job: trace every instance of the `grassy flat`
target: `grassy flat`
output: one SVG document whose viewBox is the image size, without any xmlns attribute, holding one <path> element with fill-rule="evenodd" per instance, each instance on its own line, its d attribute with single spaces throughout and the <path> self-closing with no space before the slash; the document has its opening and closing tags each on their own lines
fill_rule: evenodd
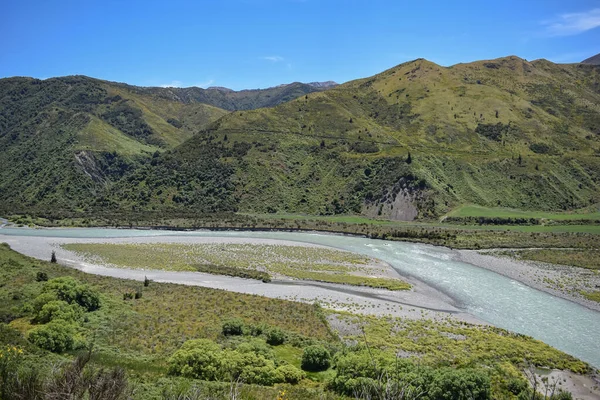
<svg viewBox="0 0 600 400">
<path fill-rule="evenodd" d="M 600 270 L 600 250 L 586 249 L 579 249 L 575 250 L 567 249 L 533 249 L 531 250 L 523 250 L 515 251 L 514 255 L 521 259 L 544 262 L 555 264 L 574 266 L 595 270 Z"/>
<path fill-rule="evenodd" d="M 560 221 L 561 220 L 575 220 L 579 219 L 583 220 L 600 219 L 600 212 L 597 211 L 593 212 L 582 212 L 556 213 L 537 211 L 529 211 L 505 208 L 491 208 L 474 205 L 466 205 L 453 210 L 447 214 L 447 216 L 458 217 L 492 217 L 515 218 L 540 218 Z"/>
<path fill-rule="evenodd" d="M 353 253 L 330 249 L 300 246 L 212 243 L 206 244 L 88 244 L 77 243 L 62 245 L 67 250 L 74 251 L 91 261 L 109 264 L 118 267 L 171 270 L 176 271 L 201 271 L 219 274 L 219 267 L 265 272 L 272 275 L 297 279 L 399 290 L 410 290 L 410 285 L 403 281 L 395 278 L 372 276 L 385 274 L 387 266 L 373 265 L 375 260 Z M 211 271 L 203 270 L 202 265 L 215 266 Z"/>
</svg>

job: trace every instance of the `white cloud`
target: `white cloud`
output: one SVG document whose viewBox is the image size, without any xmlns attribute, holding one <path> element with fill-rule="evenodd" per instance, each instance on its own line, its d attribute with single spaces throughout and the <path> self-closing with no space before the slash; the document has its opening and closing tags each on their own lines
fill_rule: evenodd
<svg viewBox="0 0 600 400">
<path fill-rule="evenodd" d="M 279 62 L 284 61 L 284 58 L 280 56 L 265 56 L 267 57 L 262 57 L 262 59 L 273 62 Z"/>
<path fill-rule="evenodd" d="M 183 83 L 180 81 L 175 80 L 170 83 L 163 84 L 159 85 L 160 87 L 167 88 L 171 87 L 178 88 L 183 86 Z"/>
<path fill-rule="evenodd" d="M 173 80 L 172 82 L 164 84 L 160 84 L 159 87 L 165 88 L 169 88 L 169 87 L 173 88 L 192 87 L 196 87 L 205 88 L 213 84 L 215 80 L 211 79 L 204 82 L 195 83 L 191 84 L 184 84 L 184 82 L 177 80 Z"/>
<path fill-rule="evenodd" d="M 562 14 L 558 18 L 543 23 L 546 27 L 546 33 L 551 36 L 565 36 L 576 35 L 598 27 L 600 27 L 600 8 L 596 8 L 586 12 Z"/>
<path fill-rule="evenodd" d="M 201 82 L 190 85 L 191 86 L 196 87 L 205 88 L 212 85 L 215 81 L 212 79 L 210 79 L 204 82 Z"/>
</svg>

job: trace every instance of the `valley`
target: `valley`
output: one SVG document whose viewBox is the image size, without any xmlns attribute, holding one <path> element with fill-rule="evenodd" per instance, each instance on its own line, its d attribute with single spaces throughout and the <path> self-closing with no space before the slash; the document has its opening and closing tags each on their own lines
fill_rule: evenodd
<svg viewBox="0 0 600 400">
<path fill-rule="evenodd" d="M 600 74 L 593 64 L 561 64 L 512 56 L 444 67 L 423 59 L 406 62 L 374 76 L 341 84 L 295 83 L 257 90 L 234 91 L 224 88 L 140 87 L 79 76 L 44 79 L 0 78 L 0 214 L 2 218 L 0 258 L 0 340 L 8 359 L 1 380 L 21 394 L 24 375 L 44 393 L 63 375 L 82 373 L 119 384 L 116 398 L 321 399 L 371 398 L 382 390 L 424 392 L 432 399 L 463 392 L 478 398 L 531 398 L 539 383 L 559 397 L 560 387 L 578 398 L 598 398 L 598 350 L 600 197 Z"/>
</svg>

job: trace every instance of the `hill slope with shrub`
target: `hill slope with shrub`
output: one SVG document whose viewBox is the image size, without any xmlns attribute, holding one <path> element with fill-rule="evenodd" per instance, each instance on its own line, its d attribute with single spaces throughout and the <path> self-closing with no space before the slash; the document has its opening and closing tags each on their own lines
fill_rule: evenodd
<svg viewBox="0 0 600 400">
<path fill-rule="evenodd" d="M 177 210 L 197 213 L 223 211 L 260 213 L 355 214 L 399 220 L 436 217 L 461 204 L 552 211 L 579 209 L 600 202 L 600 67 L 581 64 L 554 64 L 546 60 L 526 61 L 515 56 L 443 67 L 422 59 L 408 62 L 374 76 L 302 96 L 274 107 L 227 113 L 201 104 L 183 89 L 146 89 L 120 85 L 110 87 L 122 98 L 107 105 L 108 94 L 95 112 L 47 113 L 53 130 L 68 132 L 83 114 L 97 125 L 118 129 L 121 136 L 111 143 L 141 156 L 135 164 L 122 163 L 123 157 L 106 156 L 103 161 L 89 160 L 90 151 L 79 153 L 43 150 L 46 145 L 32 148 L 8 142 L 0 156 L 11 168 L 0 177 L 0 198 L 15 211 L 17 206 L 94 210 L 100 209 L 157 211 L 166 214 Z M 0 140 L 19 140 L 44 122 L 25 119 L 1 135 Z M 74 147 L 72 135 L 44 135 L 59 149 Z M 134 118 L 137 112 L 126 109 L 141 104 L 144 125 Z M 94 193 L 94 199 L 83 200 L 72 192 Z M 209 114 L 194 120 L 198 108 Z M 19 159 L 31 160 L 31 164 L 18 163 Z"/>
<path fill-rule="evenodd" d="M 515 57 L 444 67 L 421 59 L 403 64 L 370 78 L 350 82 L 323 92 L 310 94 L 272 108 L 230 113 L 179 147 L 160 157 L 154 167 L 134 174 L 127 185 L 116 186 L 117 198 L 130 198 L 130 206 L 202 208 L 210 198 L 212 206 L 229 211 L 323 214 L 355 213 L 404 220 L 436 216 L 463 203 L 541 210 L 569 210 L 588 206 L 600 201 L 600 68 L 587 64 L 559 65 L 543 60 L 530 62 Z M 134 195 L 142 189 L 147 190 L 146 203 Z M 197 194 L 207 188 L 219 198 Z M 177 174 L 185 175 L 183 186 Z"/>
</svg>

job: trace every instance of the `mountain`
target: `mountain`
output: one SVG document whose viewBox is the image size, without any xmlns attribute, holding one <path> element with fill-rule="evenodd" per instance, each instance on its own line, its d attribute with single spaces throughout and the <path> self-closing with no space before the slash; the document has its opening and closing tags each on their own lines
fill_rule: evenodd
<svg viewBox="0 0 600 400">
<path fill-rule="evenodd" d="M 339 84 L 333 81 L 326 81 L 324 82 L 313 82 L 307 83 L 308 85 L 316 88 L 320 88 L 327 89 L 332 88 L 339 85 Z"/>
<path fill-rule="evenodd" d="M 516 56 L 445 67 L 421 59 L 403 64 L 375 76 L 347 83 L 326 91 L 307 95 L 272 108 L 231 113 L 214 122 L 203 132 L 159 159 L 155 171 L 147 170 L 130 181 L 140 186 L 123 186 L 118 197 L 132 199 L 128 205 L 141 204 L 134 194 L 141 186 L 150 192 L 144 207 L 156 207 L 160 204 L 178 207 L 203 208 L 203 197 L 197 194 L 197 186 L 220 188 L 220 203 L 225 209 L 249 212 L 299 212 L 311 214 L 358 213 L 395 219 L 429 218 L 440 215 L 455 206 L 466 203 L 527 209 L 550 210 L 574 209 L 598 202 L 600 196 L 600 69 L 587 64 L 557 65 L 545 60 L 527 61 Z M 170 170 L 175 161 L 189 177 L 193 171 L 206 171 L 205 181 L 198 181 L 185 188 L 175 186 L 176 178 Z M 209 151 L 214 160 L 209 165 L 224 174 L 212 179 L 216 172 L 195 164 L 199 155 Z"/>
<path fill-rule="evenodd" d="M 81 76 L 42 80 L 27 78 L 0 79 L 0 188 L 0 198 L 6 205 L 13 204 L 74 209 L 79 207 L 92 196 L 105 190 L 112 181 L 118 179 L 152 154 L 180 145 L 198 130 L 227 113 L 227 111 L 203 104 L 182 104 L 136 94 L 119 85 Z"/>
<path fill-rule="evenodd" d="M 581 62 L 583 64 L 600 65 L 600 54 L 595 55 Z"/>
<path fill-rule="evenodd" d="M 313 83 L 308 84 L 296 82 L 289 84 L 285 84 L 265 89 L 257 89 L 236 91 L 221 87 L 212 87 L 205 89 L 196 87 L 182 88 L 137 87 L 123 84 L 119 85 L 133 93 L 187 104 L 200 103 L 212 105 L 228 111 L 248 110 L 274 106 L 314 92 L 325 90 L 335 86 L 335 82 Z"/>
<path fill-rule="evenodd" d="M 5 205 L 34 207 L 76 207 L 91 211 L 101 209 L 213 212 L 217 211 L 284 212 L 315 214 L 355 213 L 401 220 L 436 217 L 455 206 L 466 203 L 543 210 L 575 209 L 600 201 L 600 68 L 584 64 L 557 65 L 545 60 L 527 61 L 515 56 L 443 67 L 422 59 L 408 62 L 374 76 L 342 84 L 325 91 L 309 93 L 273 107 L 227 113 L 192 126 L 186 118 L 175 118 L 183 125 L 176 132 L 153 125 L 152 135 L 178 138 L 186 141 L 179 145 L 148 142 L 125 133 L 126 137 L 161 151 L 139 151 L 140 160 L 116 170 L 105 162 L 88 162 L 65 151 L 61 157 L 71 162 L 72 168 L 47 177 L 35 168 L 48 171 L 58 157 L 51 152 L 30 155 L 22 146 L 3 142 L 0 162 L 19 172 L 19 180 L 0 171 L 0 201 Z M 209 92 L 234 108 L 260 97 L 226 97 L 230 94 L 219 90 L 143 88 L 115 85 L 130 101 L 153 105 L 154 114 L 174 110 L 200 106 L 198 102 Z M 12 135 L 15 142 L 32 135 L 30 126 L 46 126 L 34 118 L 41 113 L 30 93 L 23 93 L 16 104 L 2 102 L 2 118 L 10 108 L 18 120 L 8 136 L 3 126 L 0 140 Z M 52 127 L 69 131 L 80 106 L 69 103 L 60 106 L 71 114 L 46 111 L 55 117 Z M 105 122 L 106 95 L 89 115 Z M 101 185 L 91 185 L 95 175 L 110 177 Z M 120 123 L 118 118 L 109 120 L 131 133 L 130 123 Z M 90 186 L 96 191 L 94 197 L 76 196 L 72 192 L 90 193 Z M 32 105 L 29 111 L 19 111 L 20 100 Z M 28 177 L 35 172 L 45 184 Z M 11 164 L 5 164 L 6 153 L 12 153 Z M 31 160 L 36 166 L 19 162 L 19 158 Z M 56 181 L 66 186 L 55 190 Z M 280 93 L 290 89 L 282 86 Z"/>
</svg>

